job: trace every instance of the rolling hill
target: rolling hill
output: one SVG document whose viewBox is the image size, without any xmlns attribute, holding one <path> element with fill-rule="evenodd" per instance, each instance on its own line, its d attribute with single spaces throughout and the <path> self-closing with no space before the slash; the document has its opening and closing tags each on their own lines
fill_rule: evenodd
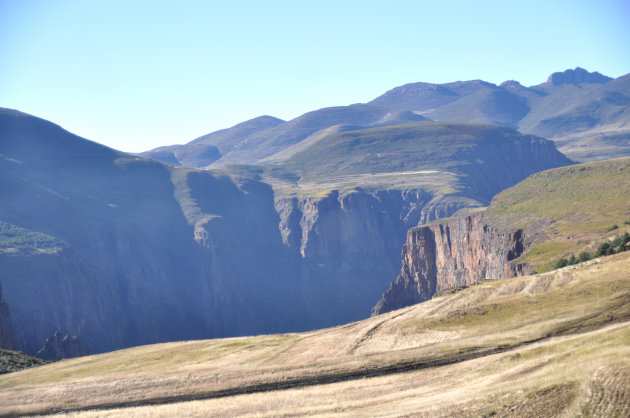
<svg viewBox="0 0 630 418">
<path fill-rule="evenodd" d="M 171 154 L 175 156 L 177 163 L 194 167 L 205 167 L 213 163 L 214 167 L 229 164 L 250 164 L 271 156 L 316 134 L 320 131 L 328 129 L 346 130 L 375 125 L 386 125 L 409 121 L 427 120 L 423 117 L 409 112 L 392 112 L 388 110 L 363 104 L 325 108 L 310 112 L 287 122 L 268 116 L 259 117 L 225 130 L 215 132 L 198 138 L 187 144 L 161 148 L 143 153 L 142 155 L 170 163 L 174 162 Z M 198 158 L 196 153 L 211 153 L 212 158 Z M 215 147 L 220 153 L 216 159 Z"/>
<path fill-rule="evenodd" d="M 550 143 L 541 138 L 524 135 L 507 128 L 485 125 L 429 122 L 418 122 L 333 134 L 322 138 L 306 149 L 295 154 L 280 163 L 266 167 L 269 173 L 290 173 L 304 182 L 315 181 L 322 183 L 328 178 L 351 176 L 387 174 L 434 171 L 455 175 L 456 181 L 444 182 L 437 187 L 443 189 L 449 187 L 472 199 L 489 201 L 493 195 L 548 165 L 565 165 L 573 163 L 551 147 Z"/>
</svg>

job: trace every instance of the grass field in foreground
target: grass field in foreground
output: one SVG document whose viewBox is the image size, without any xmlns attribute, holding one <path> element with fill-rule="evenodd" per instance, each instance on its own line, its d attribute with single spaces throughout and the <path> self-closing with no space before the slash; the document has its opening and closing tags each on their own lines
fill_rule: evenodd
<svg viewBox="0 0 630 418">
<path fill-rule="evenodd" d="M 626 408 L 630 361 L 630 279 L 630 254 L 624 253 L 538 275 L 487 282 L 407 308 L 343 326 L 303 333 L 157 344 L 64 361 L 0 376 L 0 414 L 28 414 L 103 408 L 122 415 L 171 415 L 174 410 L 201 415 L 317 413 L 327 415 L 339 412 L 362 415 L 383 412 L 393 416 L 416 410 L 436 415 L 509 414 L 512 409 L 536 412 L 539 404 L 559 411 L 606 407 L 598 403 L 588 406 L 594 390 L 605 391 L 601 396 L 619 396 Z M 115 412 L 118 407 L 147 403 L 166 403 Z M 221 398 L 174 404 L 170 403 L 217 397 Z M 625 394 L 608 393 L 623 389 Z"/>
</svg>

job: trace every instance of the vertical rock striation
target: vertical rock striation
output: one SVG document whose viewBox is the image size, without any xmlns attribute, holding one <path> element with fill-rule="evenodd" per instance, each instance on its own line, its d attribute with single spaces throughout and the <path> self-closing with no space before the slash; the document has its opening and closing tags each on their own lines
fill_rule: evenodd
<svg viewBox="0 0 630 418">
<path fill-rule="evenodd" d="M 10 349 L 14 349 L 15 347 L 11 318 L 11 317 L 8 305 L 2 295 L 2 288 L 0 283 L 0 348 Z"/>
<path fill-rule="evenodd" d="M 57 331 L 55 334 L 45 340 L 43 347 L 37 352 L 37 356 L 45 360 L 51 360 L 55 361 L 63 359 L 85 356 L 86 352 L 80 340 L 75 336 L 71 336 L 67 334 L 63 336 Z"/>
<path fill-rule="evenodd" d="M 436 293 L 477 283 L 483 280 L 514 276 L 529 273 L 528 266 L 512 261 L 522 254 L 527 244 L 527 232 L 522 229 L 501 228 L 485 222 L 484 214 L 480 213 L 435 224 L 414 228 L 409 231 L 402 252 L 402 268 L 400 274 L 371 312 L 376 315 L 431 299 Z"/>
<path fill-rule="evenodd" d="M 307 297 L 308 315 L 314 327 L 324 327 L 363 318 L 368 315 L 378 297 L 386 287 L 389 281 L 401 268 L 400 251 L 408 229 L 443 216 L 450 216 L 463 207 L 469 206 L 471 201 L 464 199 L 443 198 L 421 189 L 393 190 L 365 190 L 358 188 L 348 193 L 339 193 L 336 189 L 322 197 L 276 199 L 276 207 L 280 220 L 279 227 L 284 245 L 298 264 L 301 287 Z"/>
</svg>

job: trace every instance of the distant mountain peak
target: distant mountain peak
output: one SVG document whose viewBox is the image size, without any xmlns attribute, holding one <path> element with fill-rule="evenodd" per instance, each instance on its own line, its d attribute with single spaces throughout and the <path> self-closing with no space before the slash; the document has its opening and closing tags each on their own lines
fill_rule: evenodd
<svg viewBox="0 0 630 418">
<path fill-rule="evenodd" d="M 594 84 L 603 84 L 613 79 L 598 72 L 589 72 L 581 67 L 577 67 L 574 69 L 568 69 L 563 72 L 556 72 L 550 75 L 545 84 L 550 85 L 575 84 L 585 83 Z"/>
<path fill-rule="evenodd" d="M 519 82 L 515 80 L 508 80 L 500 84 L 500 87 L 511 89 L 521 89 L 525 87 Z"/>
<path fill-rule="evenodd" d="M 455 88 L 465 86 L 477 86 L 492 87 L 496 87 L 496 85 L 492 83 L 479 79 L 475 79 L 473 80 L 457 81 L 443 84 L 451 88 Z"/>
</svg>

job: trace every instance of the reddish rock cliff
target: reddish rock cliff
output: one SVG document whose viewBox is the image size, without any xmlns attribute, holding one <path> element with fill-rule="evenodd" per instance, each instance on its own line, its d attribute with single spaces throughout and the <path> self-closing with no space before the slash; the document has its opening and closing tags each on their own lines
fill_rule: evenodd
<svg viewBox="0 0 630 418">
<path fill-rule="evenodd" d="M 413 228 L 408 233 L 402 252 L 402 265 L 401 273 L 373 309 L 373 314 L 379 314 L 431 299 L 436 293 L 477 283 L 483 280 L 510 277 L 528 272 L 527 266 L 513 262 L 527 245 L 523 229 L 511 230 L 489 225 L 485 220 L 483 214 L 476 214 L 471 216 L 449 220 L 442 223 Z"/>
</svg>

